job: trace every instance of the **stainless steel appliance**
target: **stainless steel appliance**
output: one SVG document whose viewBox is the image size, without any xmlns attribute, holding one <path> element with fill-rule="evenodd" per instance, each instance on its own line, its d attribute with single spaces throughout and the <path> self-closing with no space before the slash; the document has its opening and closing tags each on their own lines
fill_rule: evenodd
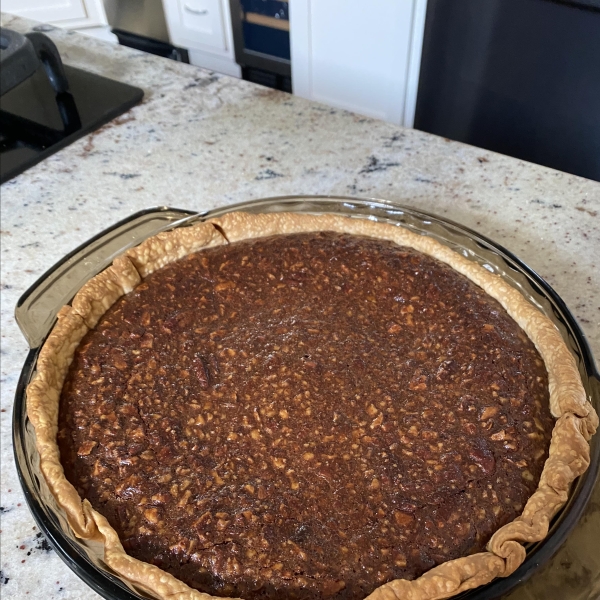
<svg viewBox="0 0 600 600">
<path fill-rule="evenodd" d="M 181 62 L 189 63 L 188 51 L 171 44 L 163 7 L 161 0 L 103 0 L 107 19 L 112 31 L 117 37 L 120 44 Z"/>
<path fill-rule="evenodd" d="M 109 25 L 113 28 L 156 40 L 170 43 L 168 31 L 163 8 L 161 0 L 103 0 L 105 10 Z"/>
</svg>

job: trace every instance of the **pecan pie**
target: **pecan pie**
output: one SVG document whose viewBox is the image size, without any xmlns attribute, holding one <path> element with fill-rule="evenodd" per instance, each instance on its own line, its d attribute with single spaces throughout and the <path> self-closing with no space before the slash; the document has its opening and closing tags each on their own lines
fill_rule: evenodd
<svg viewBox="0 0 600 600">
<path fill-rule="evenodd" d="M 208 595 L 249 598 L 445 598 L 510 573 L 525 559 L 522 542 L 543 539 L 550 519 L 565 502 L 571 481 L 585 470 L 597 418 L 586 398 L 573 359 L 552 323 L 500 279 L 431 239 L 394 226 L 343 217 L 231 213 L 221 219 L 159 235 L 127 253 L 80 291 L 70 307 L 65 307 L 38 360 L 38 372 L 28 391 L 28 413 L 36 429 L 43 473 L 77 536 L 103 542 L 105 563 L 133 584 L 162 598 L 204 598 Z"/>
</svg>

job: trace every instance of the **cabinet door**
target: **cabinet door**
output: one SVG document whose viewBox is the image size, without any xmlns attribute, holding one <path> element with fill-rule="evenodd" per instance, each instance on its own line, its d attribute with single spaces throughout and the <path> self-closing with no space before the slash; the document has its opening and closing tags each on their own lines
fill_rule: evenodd
<svg viewBox="0 0 600 600">
<path fill-rule="evenodd" d="M 87 15 L 84 0 L 2 0 L 2 10 L 6 12 L 44 22 L 51 22 L 86 19 Z"/>
<path fill-rule="evenodd" d="M 163 0 L 166 18 L 172 43 L 186 48 L 223 50 L 227 49 L 223 20 L 223 13 L 221 0 Z"/>
<path fill-rule="evenodd" d="M 349 2 L 345 0 L 294 0 L 290 4 L 292 75 L 294 93 L 311 99 L 373 117 L 399 124 L 412 125 L 412 116 L 407 108 L 416 95 L 426 0 L 371 0 L 367 2 Z"/>
</svg>

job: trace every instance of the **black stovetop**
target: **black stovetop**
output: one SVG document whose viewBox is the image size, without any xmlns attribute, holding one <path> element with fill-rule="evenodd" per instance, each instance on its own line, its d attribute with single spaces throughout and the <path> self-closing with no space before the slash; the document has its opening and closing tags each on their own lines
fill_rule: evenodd
<svg viewBox="0 0 600 600">
<path fill-rule="evenodd" d="M 138 88 L 69 66 L 64 65 L 70 93 L 57 95 L 52 87 L 42 66 L 30 77 L 0 97 L 0 183 L 7 181 L 69 144 L 103 125 L 128 110 L 142 99 L 143 91 Z"/>
</svg>

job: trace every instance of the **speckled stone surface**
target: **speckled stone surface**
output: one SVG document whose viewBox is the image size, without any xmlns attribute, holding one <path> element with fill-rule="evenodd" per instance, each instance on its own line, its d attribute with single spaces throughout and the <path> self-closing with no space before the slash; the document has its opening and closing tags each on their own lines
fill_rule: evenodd
<svg viewBox="0 0 600 600">
<path fill-rule="evenodd" d="M 25 504 L 14 467 L 10 434 L 13 395 L 28 348 L 13 318 L 14 305 L 28 286 L 66 253 L 102 229 L 140 209 L 160 204 L 199 210 L 254 198 L 290 194 L 338 194 L 385 198 L 442 215 L 481 232 L 510 249 L 551 283 L 579 320 L 596 356 L 600 357 L 600 184 L 433 136 L 337 110 L 268 89 L 61 30 L 49 30 L 66 63 L 144 88 L 144 102 L 108 125 L 58 153 L 1 187 L 2 294 L 1 499 L 2 534 L 0 593 L 3 600 L 33 599 L 99 598 L 67 568 L 39 534 Z M 555 558 L 524 585 L 505 597 L 511 600 L 590 600 L 600 598 L 600 490 L 600 485 L 579 525 Z M 31 22 L 4 15 L 1 23 L 24 33 L 33 26 Z"/>
</svg>

